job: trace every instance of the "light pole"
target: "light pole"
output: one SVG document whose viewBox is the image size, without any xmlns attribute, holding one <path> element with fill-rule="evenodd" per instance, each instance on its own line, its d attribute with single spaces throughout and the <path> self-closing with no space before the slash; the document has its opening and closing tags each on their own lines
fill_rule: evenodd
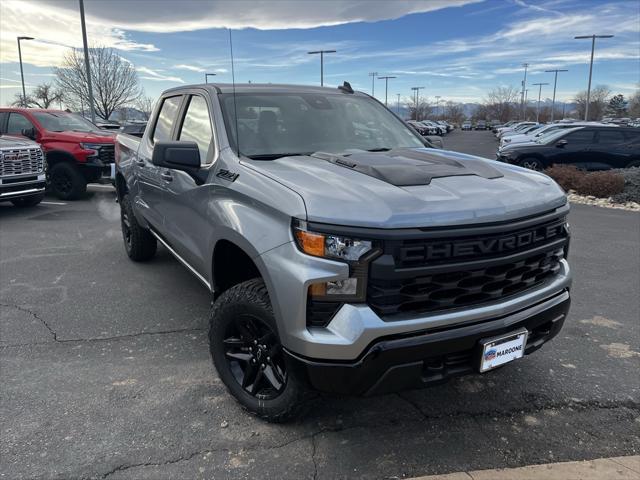
<svg viewBox="0 0 640 480">
<path fill-rule="evenodd" d="M 21 46 L 20 44 L 21 40 L 34 40 L 34 37 L 24 36 L 18 36 L 17 39 L 19 58 L 21 78 L 22 88 L 22 106 L 26 108 L 27 107 L 26 96 L 25 86 L 24 79 L 23 68 L 21 52 Z"/>
<path fill-rule="evenodd" d="M 592 77 L 593 60 L 594 58 L 595 42 L 596 38 L 613 38 L 615 35 L 597 35 L 593 35 L 585 36 L 575 36 L 574 39 L 592 39 L 592 44 L 590 65 L 587 95 L 585 110 L 585 116 L 584 120 L 587 122 L 588 118 L 590 99 L 590 93 Z"/>
<path fill-rule="evenodd" d="M 311 51 L 306 53 L 311 54 L 320 54 L 321 62 L 321 86 L 323 86 L 323 58 L 325 53 L 336 53 L 336 50 L 320 50 L 316 51 Z"/>
<path fill-rule="evenodd" d="M 401 94 L 399 93 L 397 93 L 397 112 L 399 116 L 400 114 L 400 98 Z"/>
<path fill-rule="evenodd" d="M 398 78 L 394 76 L 381 76 L 383 77 L 378 77 L 378 79 L 384 79 L 385 81 L 385 106 L 387 106 L 388 88 L 388 80 Z"/>
<path fill-rule="evenodd" d="M 439 114 L 439 103 L 441 96 L 437 96 L 439 95 L 435 96 L 436 100 L 436 119 L 438 118 Z"/>
<path fill-rule="evenodd" d="M 552 101 L 551 122 L 555 121 L 554 120 L 555 106 L 556 92 L 557 80 L 558 72 L 566 72 L 569 70 L 563 69 L 556 69 L 552 70 L 547 70 L 544 72 L 549 73 L 555 73 L 554 80 L 553 100 Z"/>
<path fill-rule="evenodd" d="M 415 120 L 419 122 L 419 107 L 418 103 L 419 97 L 419 90 L 426 88 L 424 86 L 422 87 L 411 87 L 411 88 L 415 93 L 414 92 L 415 100 Z"/>
<path fill-rule="evenodd" d="M 379 72 L 370 72 L 369 71 L 368 76 L 372 77 L 372 91 L 371 96 L 374 97 L 375 97 L 375 78 L 377 77 L 378 73 Z"/>
<path fill-rule="evenodd" d="M 208 77 L 211 76 L 216 76 L 216 73 L 207 73 L 203 74 L 205 75 L 205 84 L 208 83 Z"/>
<path fill-rule="evenodd" d="M 86 73 L 88 90 L 90 112 L 91 118 L 92 123 L 95 123 L 95 112 L 91 78 L 90 63 L 87 38 L 83 0 L 79 0 L 80 13 L 81 19 L 81 27 L 82 31 L 84 52 Z M 108 121 L 110 119 L 104 119 Z"/>
<path fill-rule="evenodd" d="M 521 112 L 522 118 L 523 120 L 526 114 L 525 99 L 526 80 L 527 72 L 527 71 L 529 64 L 527 63 L 523 63 L 522 65 L 524 68 L 524 78 L 522 82 L 521 101 Z"/>
<path fill-rule="evenodd" d="M 539 86 L 539 93 L 537 105 L 536 118 L 536 123 L 540 122 L 539 121 L 539 111 L 540 107 L 541 91 L 541 87 L 544 85 L 549 85 L 549 83 L 535 83 L 531 85 L 538 86 Z"/>
<path fill-rule="evenodd" d="M 525 104 L 523 120 L 525 121 L 528 119 L 527 115 L 527 111 L 526 111 L 528 99 L 527 98 L 529 89 L 525 89 L 524 92 L 524 106 Z"/>
</svg>

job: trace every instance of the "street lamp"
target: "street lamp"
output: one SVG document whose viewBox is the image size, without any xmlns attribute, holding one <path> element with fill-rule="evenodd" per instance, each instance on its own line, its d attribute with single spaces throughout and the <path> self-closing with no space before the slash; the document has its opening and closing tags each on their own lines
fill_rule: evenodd
<svg viewBox="0 0 640 480">
<path fill-rule="evenodd" d="M 411 88 L 415 93 L 414 92 L 415 102 L 415 120 L 419 122 L 419 108 L 418 104 L 419 96 L 419 90 L 426 88 L 423 86 L 421 87 L 411 87 Z"/>
<path fill-rule="evenodd" d="M 439 114 L 439 103 L 441 96 L 437 96 L 439 95 L 435 96 L 436 100 L 436 120 Z"/>
<path fill-rule="evenodd" d="M 19 58 L 21 78 L 22 88 L 22 103 L 23 107 L 27 107 L 26 96 L 25 86 L 24 79 L 23 68 L 21 52 L 21 46 L 20 44 L 21 40 L 34 40 L 34 37 L 24 36 L 18 36 L 17 39 Z"/>
<path fill-rule="evenodd" d="M 311 54 L 320 54 L 321 62 L 321 86 L 323 86 L 323 57 L 325 53 L 336 53 L 336 50 L 320 50 L 316 51 L 311 51 L 306 53 Z"/>
<path fill-rule="evenodd" d="M 372 77 L 372 91 L 371 96 L 374 97 L 375 97 L 375 78 L 377 77 L 378 73 L 379 72 L 370 72 L 369 71 L 368 76 Z"/>
<path fill-rule="evenodd" d="M 208 77 L 211 76 L 216 76 L 216 73 L 207 73 L 203 74 L 205 75 L 205 84 L 208 83 Z"/>
<path fill-rule="evenodd" d="M 84 0 L 79 0 L 79 5 L 81 24 L 81 28 L 83 40 L 83 46 L 88 91 L 90 112 L 91 116 L 91 120 L 94 125 L 96 121 L 94 99 L 93 95 L 91 74 L 89 53 L 86 28 L 84 8 Z M 103 120 L 110 120 L 107 118 Z"/>
<path fill-rule="evenodd" d="M 544 85 L 549 85 L 549 83 L 535 83 L 531 85 L 538 86 L 539 86 L 539 93 L 537 105 L 536 118 L 536 123 L 540 122 L 539 121 L 539 113 L 541 94 L 541 87 Z"/>
<path fill-rule="evenodd" d="M 615 35 L 597 35 L 593 35 L 585 36 L 575 36 L 574 39 L 592 39 L 592 44 L 590 65 L 587 95 L 585 110 L 585 121 L 587 121 L 588 117 L 590 98 L 590 93 L 592 77 L 593 59 L 594 58 L 595 42 L 596 38 L 613 38 Z"/>
<path fill-rule="evenodd" d="M 554 82 L 553 98 L 552 103 L 551 122 L 555 121 L 554 120 L 555 105 L 556 93 L 557 80 L 558 72 L 566 72 L 569 70 L 563 69 L 556 69 L 552 70 L 547 70 L 544 72 L 549 73 L 555 73 Z"/>
<path fill-rule="evenodd" d="M 401 94 L 399 93 L 397 93 L 397 112 L 399 116 L 400 114 L 400 98 Z"/>
<path fill-rule="evenodd" d="M 388 86 L 388 80 L 398 78 L 394 76 L 381 76 L 383 77 L 378 77 L 378 79 L 384 79 L 385 81 L 385 106 L 387 106 Z"/>
<path fill-rule="evenodd" d="M 527 72 L 527 71 L 529 64 L 527 63 L 523 63 L 522 65 L 524 68 L 524 78 L 522 82 L 521 101 L 521 112 L 522 118 L 523 120 L 526 114 L 525 99 L 526 80 Z"/>
</svg>

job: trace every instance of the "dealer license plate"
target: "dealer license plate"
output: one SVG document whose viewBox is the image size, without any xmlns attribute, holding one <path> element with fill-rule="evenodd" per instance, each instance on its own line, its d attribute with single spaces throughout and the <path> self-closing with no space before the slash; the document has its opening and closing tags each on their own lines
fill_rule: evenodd
<svg viewBox="0 0 640 480">
<path fill-rule="evenodd" d="M 523 357 L 528 335 L 528 331 L 525 329 L 502 336 L 483 340 L 480 343 L 482 347 L 482 355 L 480 363 L 480 372 L 485 372 L 492 369 L 517 359 Z"/>
</svg>

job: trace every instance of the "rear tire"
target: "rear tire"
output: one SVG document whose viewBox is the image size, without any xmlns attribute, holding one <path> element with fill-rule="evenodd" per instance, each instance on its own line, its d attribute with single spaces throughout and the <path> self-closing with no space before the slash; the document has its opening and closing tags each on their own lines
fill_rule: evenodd
<svg viewBox="0 0 640 480">
<path fill-rule="evenodd" d="M 44 198 L 44 193 L 34 195 L 12 199 L 11 202 L 14 206 L 24 208 L 28 207 L 32 207 L 40 203 Z"/>
<path fill-rule="evenodd" d="M 61 200 L 75 200 L 85 195 L 87 186 L 87 181 L 75 165 L 67 162 L 55 163 L 51 169 L 49 175 L 51 188 L 54 194 Z"/>
<path fill-rule="evenodd" d="M 120 203 L 121 207 L 121 224 L 124 243 L 126 252 L 130 259 L 137 262 L 141 262 L 149 260 L 155 255 L 157 248 L 157 240 L 148 229 L 141 227 L 137 221 L 131 205 L 129 194 L 125 194 L 122 198 Z"/>
<path fill-rule="evenodd" d="M 539 159 L 533 158 L 525 158 L 519 162 L 519 166 L 532 170 L 536 171 L 540 171 L 540 172 L 544 170 L 544 165 Z"/>
<path fill-rule="evenodd" d="M 270 300 L 263 279 L 253 279 L 234 286 L 222 294 L 213 305 L 210 316 L 209 342 L 212 359 L 219 376 L 229 391 L 246 411 L 270 422 L 281 423 L 296 417 L 300 414 L 309 395 L 306 379 L 297 374 L 290 358 L 283 350 L 277 331 Z"/>
</svg>

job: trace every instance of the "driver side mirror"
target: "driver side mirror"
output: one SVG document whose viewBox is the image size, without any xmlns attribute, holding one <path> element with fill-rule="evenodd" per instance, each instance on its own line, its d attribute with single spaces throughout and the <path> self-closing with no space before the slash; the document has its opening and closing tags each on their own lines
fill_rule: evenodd
<svg viewBox="0 0 640 480">
<path fill-rule="evenodd" d="M 21 130 L 21 135 L 28 138 L 32 140 L 36 140 L 36 131 L 34 127 L 30 128 Z"/>
<path fill-rule="evenodd" d="M 200 168 L 200 154 L 198 146 L 195 142 L 189 141 L 167 141 L 163 142 L 156 142 L 153 149 L 152 160 L 152 164 L 156 166 L 172 169 L 181 170 L 191 173 Z"/>
<path fill-rule="evenodd" d="M 568 141 L 563 139 L 561 140 L 560 140 L 554 145 L 558 148 L 564 148 L 568 143 Z"/>
</svg>

